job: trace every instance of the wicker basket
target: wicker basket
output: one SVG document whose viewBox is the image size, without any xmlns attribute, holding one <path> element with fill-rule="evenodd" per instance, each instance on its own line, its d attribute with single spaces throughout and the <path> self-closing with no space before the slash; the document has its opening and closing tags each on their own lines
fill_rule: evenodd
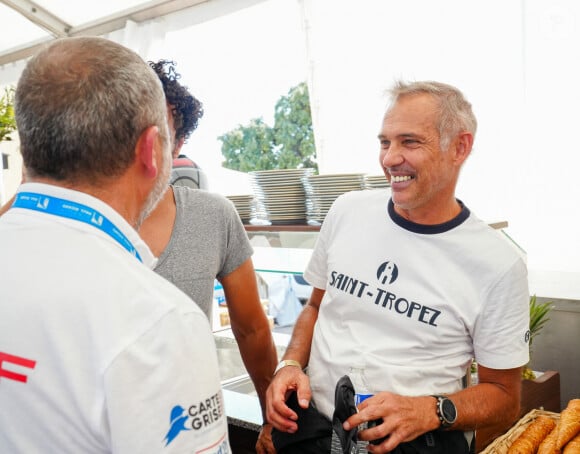
<svg viewBox="0 0 580 454">
<path fill-rule="evenodd" d="M 510 446 L 517 438 L 538 416 L 542 415 L 550 417 L 556 421 L 560 419 L 560 414 L 552 412 L 537 409 L 533 409 L 525 415 L 507 432 L 503 435 L 497 438 L 484 449 L 480 454 L 506 454 Z"/>
</svg>

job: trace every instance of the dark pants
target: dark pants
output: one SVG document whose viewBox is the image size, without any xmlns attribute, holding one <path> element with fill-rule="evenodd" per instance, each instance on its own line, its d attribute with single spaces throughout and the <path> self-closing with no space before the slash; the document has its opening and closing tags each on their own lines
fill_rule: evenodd
<svg viewBox="0 0 580 454">
<path fill-rule="evenodd" d="M 470 448 L 462 431 L 433 431 L 422 435 L 411 441 L 399 445 L 391 454 L 472 454 L 474 448 Z M 475 442 L 471 444 L 475 447 Z"/>
</svg>

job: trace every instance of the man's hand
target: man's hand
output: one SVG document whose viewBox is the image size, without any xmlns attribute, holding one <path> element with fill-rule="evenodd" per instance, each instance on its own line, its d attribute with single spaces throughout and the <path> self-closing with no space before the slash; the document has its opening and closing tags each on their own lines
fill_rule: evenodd
<svg viewBox="0 0 580 454">
<path fill-rule="evenodd" d="M 268 423 L 265 423 L 260 431 L 256 445 L 256 454 L 276 454 L 276 451 L 273 445 L 271 433 L 272 433 L 272 425 Z"/>
<path fill-rule="evenodd" d="M 283 432 L 294 433 L 298 430 L 298 426 L 296 422 L 298 418 L 296 413 L 286 405 L 286 401 L 291 392 L 295 390 L 300 407 L 307 409 L 311 398 L 311 391 L 308 377 L 299 367 L 293 366 L 285 366 L 274 377 L 266 393 L 266 409 L 268 422 L 272 424 L 275 428 Z"/>
<path fill-rule="evenodd" d="M 348 430 L 361 424 L 380 419 L 384 420 L 380 425 L 358 432 L 359 439 L 369 441 L 387 437 L 383 442 L 377 445 L 369 444 L 368 451 L 374 453 L 387 453 L 395 449 L 400 443 L 410 441 L 424 433 L 438 428 L 440 424 L 436 414 L 435 404 L 436 400 L 432 396 L 409 397 L 402 396 L 387 392 L 380 392 L 362 402 L 358 407 L 359 412 L 348 418 L 343 425 L 344 429 Z"/>
</svg>

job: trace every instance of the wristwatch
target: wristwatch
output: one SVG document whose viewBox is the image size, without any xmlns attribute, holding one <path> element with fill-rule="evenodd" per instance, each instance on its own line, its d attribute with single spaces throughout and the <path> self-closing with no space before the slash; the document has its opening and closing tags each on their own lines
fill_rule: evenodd
<svg viewBox="0 0 580 454">
<path fill-rule="evenodd" d="M 457 410 L 453 401 L 446 396 L 442 395 L 433 395 L 433 397 L 437 399 L 436 405 L 436 409 L 437 415 L 440 421 L 440 428 L 447 428 L 453 425 L 457 418 Z"/>
<path fill-rule="evenodd" d="M 299 367 L 301 370 L 302 368 L 301 364 L 297 361 L 293 360 L 283 360 L 278 363 L 273 373 L 273 376 L 276 375 L 279 370 L 287 366 L 292 366 Z"/>
</svg>

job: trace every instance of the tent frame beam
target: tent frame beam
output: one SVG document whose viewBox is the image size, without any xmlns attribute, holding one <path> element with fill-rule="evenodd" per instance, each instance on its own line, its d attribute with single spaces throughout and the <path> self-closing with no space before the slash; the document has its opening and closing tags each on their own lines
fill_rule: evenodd
<svg viewBox="0 0 580 454">
<path fill-rule="evenodd" d="M 6 64 L 27 58 L 33 55 L 47 43 L 56 38 L 78 36 L 98 36 L 124 28 L 128 20 L 139 23 L 195 6 L 213 0 L 154 0 L 136 7 L 128 9 L 102 19 L 75 27 L 71 26 L 49 12 L 28 0 L 0 0 L 4 4 L 27 17 L 31 21 L 49 32 L 52 36 L 35 42 L 31 42 L 19 47 L 8 50 L 0 54 L 0 65 Z"/>
<path fill-rule="evenodd" d="M 66 37 L 71 28 L 71 26 L 42 7 L 29 0 L 0 0 L 0 2 L 13 9 L 25 17 L 38 26 L 44 29 L 56 37 Z"/>
</svg>

